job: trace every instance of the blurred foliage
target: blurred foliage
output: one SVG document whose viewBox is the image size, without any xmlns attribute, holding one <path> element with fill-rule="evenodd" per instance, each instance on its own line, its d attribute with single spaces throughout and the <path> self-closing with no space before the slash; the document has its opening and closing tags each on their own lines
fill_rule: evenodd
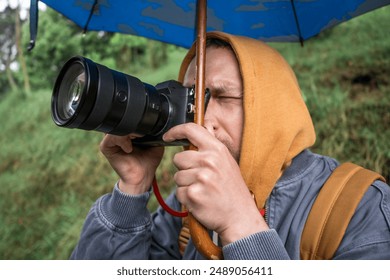
<svg viewBox="0 0 390 280">
<path fill-rule="evenodd" d="M 16 9 L 11 9 L 10 7 L 6 7 L 4 11 L 0 13 L 0 71 L 0 96 L 1 92 L 5 92 L 16 89 L 16 86 L 13 73 L 10 69 L 10 65 L 16 58 L 16 54 L 14 49 L 15 41 L 15 28 L 16 30 L 15 22 L 15 18 L 17 13 Z"/>
<path fill-rule="evenodd" d="M 336 27 L 325 31 L 316 38 L 310 39 L 305 43 L 303 48 L 298 45 L 278 44 L 271 44 L 283 54 L 292 66 L 296 74 L 312 117 L 317 134 L 317 141 L 312 150 L 316 152 L 337 158 L 341 162 L 351 161 L 381 173 L 389 182 L 390 174 L 390 46 L 389 30 L 380 26 L 390 25 L 390 7 L 385 7 L 375 11 L 351 20 Z"/>
<path fill-rule="evenodd" d="M 40 15 L 40 26 L 36 48 L 26 55 L 33 91 L 30 96 L 22 95 L 17 91 L 11 91 L 2 72 L 0 76 L 0 119 L 2 131 L 0 141 L 0 259 L 66 259 L 76 244 L 85 217 L 94 201 L 100 196 L 111 191 L 117 177 L 97 148 L 102 137 L 101 133 L 56 128 L 51 119 L 50 112 L 51 88 L 60 67 L 71 55 L 80 54 L 113 68 L 134 75 L 151 84 L 175 78 L 186 50 L 133 36 L 90 32 L 83 36 L 75 26 L 56 13 L 48 10 Z M 382 173 L 390 180 L 390 38 L 386 27 L 390 22 L 390 7 L 386 7 L 342 24 L 306 42 L 303 48 L 296 44 L 271 44 L 287 58 L 296 73 L 318 134 L 314 151 L 334 157 L 342 161 L 352 161 Z M 170 159 L 181 148 L 167 148 L 164 158 L 157 172 L 158 181 L 164 196 L 169 193 L 173 184 L 171 175 L 175 172 Z M 28 26 L 23 24 L 23 42 L 28 45 Z M 22 83 L 18 70 L 12 73 L 20 88 Z M 156 209 L 157 205 L 154 197 L 149 204 L 150 210 Z"/>
<path fill-rule="evenodd" d="M 135 36 L 128 36 L 121 34 L 115 34 L 104 32 L 88 32 L 84 34 L 74 23 L 66 19 L 60 14 L 51 9 L 44 11 L 40 11 L 39 22 L 39 28 L 35 48 L 30 52 L 25 52 L 26 61 L 28 65 L 28 72 L 31 82 L 33 90 L 47 88 L 53 84 L 58 73 L 63 64 L 71 57 L 75 55 L 82 55 L 116 70 L 123 71 L 130 74 L 134 74 L 143 69 L 145 65 L 148 65 L 148 69 L 157 69 L 167 63 L 168 53 L 177 49 L 177 47 Z M 10 43 L 15 44 L 15 38 L 9 34 L 13 34 L 15 10 L 8 8 L 1 13 L 0 22 L 0 28 L 5 31 L 0 36 L 0 41 L 3 47 L 0 50 L 0 57 L 4 59 L 8 57 Z M 23 48 L 27 47 L 29 40 L 29 24 L 23 24 L 22 36 Z M 0 74 L 0 84 L 5 86 L 0 88 L 0 96 L 9 91 L 10 86 L 4 76 Z M 23 77 L 19 71 L 13 71 L 13 77 L 19 86 L 19 91 L 22 92 Z M 11 62 L 18 63 L 18 58 L 14 55 Z M 0 73 L 5 71 L 0 68 Z M 0 61 L 4 66 L 5 62 Z"/>
</svg>

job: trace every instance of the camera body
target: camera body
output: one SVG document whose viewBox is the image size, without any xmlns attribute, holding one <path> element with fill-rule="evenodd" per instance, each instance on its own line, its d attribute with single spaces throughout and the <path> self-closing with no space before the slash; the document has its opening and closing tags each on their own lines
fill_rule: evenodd
<svg viewBox="0 0 390 280">
<path fill-rule="evenodd" d="M 162 104 L 165 108 L 162 109 L 167 111 L 166 115 L 167 119 L 164 126 L 159 131 L 151 132 L 145 132 L 145 136 L 139 138 L 135 138 L 132 142 L 137 145 L 155 146 L 168 145 L 172 146 L 177 145 L 184 146 L 190 144 L 186 139 L 175 141 L 171 143 L 167 143 L 162 140 L 163 134 L 171 128 L 177 125 L 194 121 L 194 116 L 195 92 L 194 87 L 190 88 L 184 87 L 178 82 L 173 80 L 163 82 L 156 85 L 155 88 L 157 90 L 158 94 L 166 98 L 167 102 Z"/>
<path fill-rule="evenodd" d="M 116 135 L 126 135 L 131 133 L 141 136 L 133 140 L 134 145 L 152 146 L 171 145 L 188 145 L 188 140 L 165 143 L 162 139 L 162 135 L 172 127 L 183 123 L 194 122 L 194 88 L 183 87 L 181 83 L 172 80 L 160 83 L 155 87 L 141 81 L 137 78 L 108 68 L 102 65 L 98 64 L 87 58 L 76 56 L 69 59 L 62 68 L 54 85 L 51 104 L 52 117 L 54 122 L 60 127 L 75 128 L 87 130 L 93 130 Z"/>
</svg>

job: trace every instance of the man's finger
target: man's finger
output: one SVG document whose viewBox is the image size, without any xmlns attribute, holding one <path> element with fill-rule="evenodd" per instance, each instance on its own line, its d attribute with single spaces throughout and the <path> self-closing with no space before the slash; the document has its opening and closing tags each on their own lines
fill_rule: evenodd
<svg viewBox="0 0 390 280">
<path fill-rule="evenodd" d="M 118 151 L 118 147 L 123 151 L 126 153 L 130 153 L 133 149 L 130 136 L 124 136 L 108 135 L 107 133 L 103 139 L 100 146 L 103 153 L 106 152 L 110 153 Z"/>
<path fill-rule="evenodd" d="M 205 128 L 194 123 L 187 123 L 185 124 L 179 125 L 172 128 L 166 132 L 163 136 L 163 140 L 166 142 L 171 142 L 177 140 L 186 139 L 191 142 L 191 144 L 195 146 L 199 149 L 204 147 L 205 143 L 210 144 L 211 139 L 215 139 Z"/>
<path fill-rule="evenodd" d="M 198 151 L 191 150 L 187 150 L 176 154 L 175 155 L 173 158 L 173 164 L 180 170 L 184 170 L 189 169 L 195 167 L 195 161 L 197 161 L 199 157 L 199 153 L 196 152 Z"/>
<path fill-rule="evenodd" d="M 196 174 L 197 170 L 193 169 L 188 169 L 190 170 L 183 170 L 176 172 L 173 179 L 178 186 L 178 187 L 187 186 L 187 187 L 191 185 L 196 182 Z"/>
</svg>

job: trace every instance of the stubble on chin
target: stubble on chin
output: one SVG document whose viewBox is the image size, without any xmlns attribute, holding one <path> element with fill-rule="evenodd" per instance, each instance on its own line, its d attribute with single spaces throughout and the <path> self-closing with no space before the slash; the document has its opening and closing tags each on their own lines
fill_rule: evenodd
<svg viewBox="0 0 390 280">
<path fill-rule="evenodd" d="M 237 163 L 239 163 L 240 155 L 240 146 L 236 147 L 231 140 L 221 137 L 217 136 L 216 138 L 223 144 L 225 145 L 230 153 Z"/>
</svg>

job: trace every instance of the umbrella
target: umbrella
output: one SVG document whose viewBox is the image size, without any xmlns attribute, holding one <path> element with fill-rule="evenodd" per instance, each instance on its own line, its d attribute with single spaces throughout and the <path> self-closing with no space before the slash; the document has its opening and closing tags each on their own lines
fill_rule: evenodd
<svg viewBox="0 0 390 280">
<path fill-rule="evenodd" d="M 308 39 L 333 26 L 374 9 L 390 4 L 390 0 L 249 0 L 209 0 L 207 7 L 207 31 L 216 30 L 238 35 L 242 35 L 262 40 L 275 42 L 280 41 L 286 42 L 303 41 Z M 115 32 L 137 35 L 188 48 L 193 43 L 196 12 L 196 0 L 152 0 L 146 1 L 124 0 L 40 0 L 74 22 L 85 31 L 89 30 Z"/>
<path fill-rule="evenodd" d="M 111 0 L 40 0 L 73 21 L 85 31 L 89 30 L 115 32 L 141 36 L 184 47 L 190 47 L 195 39 L 195 28 L 197 32 L 197 63 L 196 100 L 197 112 L 195 122 L 199 124 L 203 124 L 203 105 L 204 79 L 205 35 L 206 31 L 216 30 L 238 35 L 242 35 L 270 42 L 302 42 L 333 26 L 374 9 L 390 4 L 390 0 L 345 0 L 341 2 L 334 0 L 233 0 L 229 1 L 217 0 L 210 0 L 206 10 L 205 0 L 151 0 L 147 1 Z M 201 225 L 190 215 L 189 222 L 191 236 L 198 250 L 208 258 L 222 259 L 221 249 L 213 244 L 205 228 Z M 37 28 L 37 0 L 31 0 L 31 36 L 30 49 L 33 47 Z"/>
</svg>

